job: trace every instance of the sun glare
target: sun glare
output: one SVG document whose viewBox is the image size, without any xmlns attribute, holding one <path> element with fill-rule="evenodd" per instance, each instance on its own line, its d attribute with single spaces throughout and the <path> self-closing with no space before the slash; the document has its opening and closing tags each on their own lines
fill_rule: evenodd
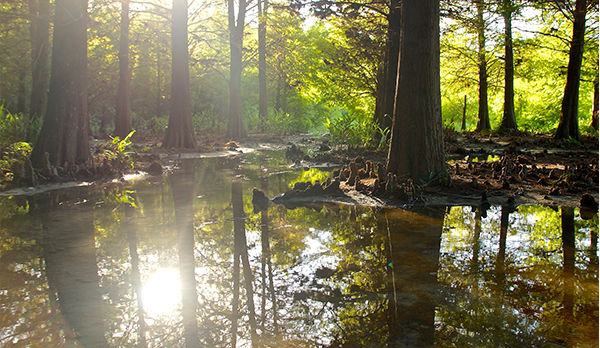
<svg viewBox="0 0 600 348">
<path fill-rule="evenodd" d="M 144 284 L 142 293 L 145 312 L 151 316 L 156 316 L 171 315 L 178 309 L 181 301 L 181 291 L 178 271 L 173 269 L 160 269 L 153 273 Z"/>
</svg>

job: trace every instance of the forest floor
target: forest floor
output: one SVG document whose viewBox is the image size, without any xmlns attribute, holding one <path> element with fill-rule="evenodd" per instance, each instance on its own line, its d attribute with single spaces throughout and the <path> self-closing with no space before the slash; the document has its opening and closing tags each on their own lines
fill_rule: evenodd
<svg viewBox="0 0 600 348">
<path fill-rule="evenodd" d="M 344 196 L 320 194 L 316 196 L 294 198 L 299 202 L 339 202 L 351 204 L 378 206 L 410 206 L 417 205 L 434 206 L 491 204 L 496 205 L 519 205 L 528 204 L 579 207 L 581 198 L 586 193 L 598 202 L 599 190 L 599 141 L 597 137 L 583 137 L 582 142 L 566 141 L 556 141 L 549 135 L 486 136 L 474 133 L 445 132 L 445 149 L 448 166 L 449 181 L 429 178 L 418 183 L 399 183 L 398 190 L 392 193 L 377 189 L 368 175 L 358 184 L 347 184 L 343 179 L 340 186 Z M 228 141 L 222 137 L 202 137 L 197 150 L 180 152 L 174 149 L 166 150 L 159 147 L 160 139 L 150 137 L 134 136 L 132 145 L 134 169 L 118 174 L 126 179 L 131 175 L 142 172 L 152 172 L 152 162 L 160 163 L 158 170 L 168 172 L 174 169 L 178 160 L 188 158 L 200 158 L 238 155 L 254 151 L 269 150 L 286 150 L 286 154 L 292 163 L 290 168 L 349 168 L 350 162 L 374 163 L 373 167 L 386 162 L 386 152 L 373 149 L 349 149 L 331 144 L 327 138 L 302 135 L 280 137 L 260 135 L 251 135 L 244 141 L 236 143 Z M 36 187 L 29 185 L 1 192 L 2 196 L 33 193 L 80 184 L 84 181 L 101 182 L 96 175 L 92 180 L 64 175 L 58 180 L 46 181 L 40 180 Z M 107 140 L 95 140 L 92 144 L 92 149 L 96 155 L 101 154 L 101 147 Z"/>
</svg>

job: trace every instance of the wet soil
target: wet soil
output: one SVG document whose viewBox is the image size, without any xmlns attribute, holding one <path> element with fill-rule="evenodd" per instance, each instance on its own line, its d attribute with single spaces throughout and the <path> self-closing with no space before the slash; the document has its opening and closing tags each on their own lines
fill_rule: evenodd
<svg viewBox="0 0 600 348">
<path fill-rule="evenodd" d="M 570 206 L 579 207 L 582 195 L 587 194 L 598 201 L 599 191 L 598 161 L 599 145 L 597 137 L 584 137 L 581 143 L 570 141 L 556 141 L 549 135 L 485 136 L 474 133 L 446 132 L 445 137 L 445 148 L 448 166 L 448 180 L 437 177 L 426 178 L 417 183 L 398 182 L 398 190 L 393 192 L 378 190 L 370 176 L 351 183 L 344 178 L 339 185 L 344 194 L 295 197 L 298 202 L 339 202 L 349 204 L 376 206 L 408 206 L 417 205 L 440 206 L 489 204 L 496 205 L 510 204 L 515 205 L 529 204 Z M 200 147 L 195 150 L 160 149 L 160 139 L 140 136 L 134 138 L 133 168 L 115 168 L 98 160 L 97 174 L 79 178 L 75 172 L 46 181 L 40 180 L 36 186 L 27 185 L 0 193 L 2 195 L 30 194 L 52 189 L 112 180 L 124 180 L 145 175 L 155 175 L 172 171 L 180 159 L 235 156 L 254 151 L 273 150 L 285 150 L 291 164 L 290 168 L 299 168 L 345 169 L 358 158 L 364 163 L 371 162 L 376 167 L 378 163 L 386 164 L 386 150 L 364 148 L 352 149 L 332 144 L 328 138 L 300 135 L 281 137 L 261 135 L 252 135 L 244 141 L 236 143 L 216 136 L 200 138 Z M 107 140 L 95 140 L 92 144 L 93 153 L 101 157 L 101 147 Z"/>
</svg>

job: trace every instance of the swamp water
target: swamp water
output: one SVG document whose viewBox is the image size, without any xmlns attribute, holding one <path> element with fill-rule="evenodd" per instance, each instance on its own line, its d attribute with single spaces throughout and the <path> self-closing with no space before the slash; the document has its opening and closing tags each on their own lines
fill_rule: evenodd
<svg viewBox="0 0 600 348">
<path fill-rule="evenodd" d="M 253 212 L 252 188 L 261 188 L 270 198 L 285 192 L 293 182 L 322 179 L 328 174 L 317 170 L 291 171 L 281 152 L 247 154 L 232 158 L 218 158 L 182 161 L 175 172 L 162 178 L 46 192 L 29 196 L 0 197 L 0 346 L 35 347 L 249 347 L 253 345 L 275 347 L 598 347 L 598 217 L 583 221 L 578 209 L 522 206 L 514 210 L 494 206 L 485 212 L 473 207 L 439 207 L 411 211 L 330 204 L 291 208 L 270 204 L 267 212 Z"/>
</svg>

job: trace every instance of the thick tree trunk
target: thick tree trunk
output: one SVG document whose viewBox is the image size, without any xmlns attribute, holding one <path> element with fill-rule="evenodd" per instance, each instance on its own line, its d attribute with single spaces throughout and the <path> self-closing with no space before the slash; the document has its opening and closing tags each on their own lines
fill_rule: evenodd
<svg viewBox="0 0 600 348">
<path fill-rule="evenodd" d="M 122 139 L 128 135 L 132 128 L 130 109 L 130 83 L 129 60 L 129 0 L 121 0 L 122 4 L 120 30 L 119 55 L 119 84 L 116 99 L 115 134 Z"/>
<path fill-rule="evenodd" d="M 31 155 L 32 164 L 37 167 L 42 167 L 46 151 L 49 155 L 50 164 L 62 166 L 68 164 L 88 162 L 91 158 L 88 136 L 89 120 L 87 109 L 87 24 L 88 17 L 87 8 L 88 0 L 56 0 L 52 53 L 51 75 L 49 89 L 48 102 L 44 118 L 44 123 Z"/>
<path fill-rule="evenodd" d="M 491 129 L 488 104 L 488 91 L 486 51 L 485 44 L 486 44 L 485 29 L 485 22 L 483 17 L 484 5 L 481 0 L 476 1 L 477 11 L 478 50 L 479 87 L 478 119 L 476 130 L 478 132 L 486 131 Z"/>
<path fill-rule="evenodd" d="M 264 131 L 266 122 L 268 122 L 268 107 L 267 88 L 266 65 L 266 22 L 267 0 L 258 0 L 259 22 L 258 38 L 259 50 L 259 76 L 258 74 L 259 82 L 259 114 L 261 125 L 261 130 Z"/>
<path fill-rule="evenodd" d="M 162 146 L 164 148 L 196 148 L 197 146 L 192 121 L 190 104 L 189 79 L 188 45 L 187 34 L 187 0 L 173 0 L 172 19 L 172 68 L 171 99 L 170 114 L 168 126 Z"/>
<path fill-rule="evenodd" d="M 439 8 L 439 1 L 431 0 L 403 1 L 401 12 L 401 49 L 399 59 L 399 73 L 396 97 L 395 115 L 387 164 L 388 171 L 395 173 L 402 179 L 412 179 L 416 182 L 423 177 L 427 177 L 432 173 L 445 173 L 445 161 L 443 147 L 440 83 Z"/>
<path fill-rule="evenodd" d="M 580 79 L 583 56 L 585 37 L 585 21 L 587 0 L 576 0 L 576 5 L 574 14 L 573 31 L 567 71 L 566 85 L 565 87 L 559 124 L 555 135 L 555 139 L 565 139 L 572 138 L 576 140 L 580 140 L 580 134 L 578 120 L 578 108 Z"/>
<path fill-rule="evenodd" d="M 230 37 L 230 79 L 229 83 L 230 91 L 230 102 L 229 117 L 227 131 L 227 137 L 234 140 L 240 140 L 246 137 L 246 131 L 243 122 L 241 99 L 241 77 L 243 68 L 242 63 L 243 32 L 245 20 L 246 4 L 246 0 L 240 0 L 239 5 L 237 23 L 234 14 L 234 7 L 233 0 L 228 0 L 228 13 Z"/>
<path fill-rule="evenodd" d="M 32 77 L 32 83 L 29 110 L 29 121 L 34 122 L 39 118 L 44 116 L 47 100 L 47 94 L 49 71 L 49 56 L 50 44 L 49 39 L 50 23 L 49 19 L 50 13 L 50 5 L 48 0 L 30 0 L 30 13 L 32 17 L 30 33 L 31 33 Z M 27 133 L 27 141 L 33 141 L 33 134 Z"/>
<path fill-rule="evenodd" d="M 505 51 L 505 79 L 504 102 L 504 107 L 503 118 L 500 127 L 503 130 L 517 130 L 517 127 L 514 104 L 514 60 L 513 53 L 512 30 L 512 18 L 513 8 L 512 0 L 504 0 L 503 5 L 503 14 L 505 25 L 504 45 Z"/>
</svg>

